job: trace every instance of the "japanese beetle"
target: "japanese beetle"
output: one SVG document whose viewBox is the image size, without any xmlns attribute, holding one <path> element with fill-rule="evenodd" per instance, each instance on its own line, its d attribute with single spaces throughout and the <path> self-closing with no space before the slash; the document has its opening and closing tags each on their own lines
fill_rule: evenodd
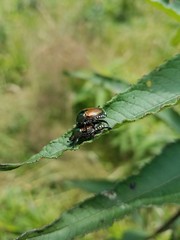
<svg viewBox="0 0 180 240">
<path fill-rule="evenodd" d="M 93 139 L 95 136 L 96 135 L 102 132 L 106 129 L 108 130 L 111 129 L 108 124 L 107 124 L 103 122 L 101 123 L 97 123 L 93 125 L 87 125 L 80 128 L 79 127 L 75 127 L 73 130 L 72 134 L 69 139 L 70 141 L 70 146 L 74 146 L 78 144 L 80 144 L 85 141 L 87 141 Z"/>
<path fill-rule="evenodd" d="M 80 111 L 77 116 L 76 121 L 76 126 L 78 127 L 82 127 L 88 125 L 92 125 L 92 126 L 96 123 L 104 122 L 105 123 L 108 125 L 108 123 L 104 120 L 103 119 L 107 116 L 105 111 L 101 108 L 97 107 L 98 108 L 87 108 Z"/>
</svg>

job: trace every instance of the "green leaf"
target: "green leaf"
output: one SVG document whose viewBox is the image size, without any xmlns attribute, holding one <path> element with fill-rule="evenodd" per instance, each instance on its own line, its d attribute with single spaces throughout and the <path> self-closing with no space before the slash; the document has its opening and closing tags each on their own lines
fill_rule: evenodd
<svg viewBox="0 0 180 240">
<path fill-rule="evenodd" d="M 137 84 L 133 86 L 127 91 L 123 93 L 118 95 L 106 104 L 104 108 L 107 113 L 108 119 L 107 119 L 111 127 L 112 127 L 118 123 L 121 123 L 125 121 L 134 121 L 140 118 L 144 117 L 148 114 L 154 114 L 161 110 L 166 106 L 170 106 L 178 102 L 180 95 L 180 55 L 177 56 L 158 68 L 153 71 L 149 74 L 143 77 Z"/>
<path fill-rule="evenodd" d="M 126 231 L 121 240 L 146 240 L 148 239 L 148 235 L 146 233 L 138 231 Z"/>
<path fill-rule="evenodd" d="M 106 122 L 107 121 L 111 128 L 118 124 L 122 124 L 124 122 L 136 121 L 137 120 L 144 117 L 149 114 L 154 114 L 158 112 L 167 106 L 171 106 L 177 103 L 180 98 L 180 55 L 176 55 L 176 56 L 147 75 L 141 78 L 139 82 L 135 85 L 130 88 L 125 92 L 119 94 L 112 98 L 104 107 L 107 114 Z M 0 164 L 0 170 L 10 170 L 26 164 L 34 163 L 38 161 L 43 158 L 56 158 L 60 156 L 63 152 L 69 150 L 75 149 L 69 145 L 69 138 L 73 131 L 69 131 L 61 137 L 57 139 L 52 141 L 47 145 L 37 154 L 32 157 L 27 161 L 22 163 L 13 164 L 9 163 L 5 164 Z"/>
<path fill-rule="evenodd" d="M 131 177 L 125 181 L 117 183 L 115 187 L 110 190 L 104 191 L 93 197 L 79 204 L 72 209 L 65 212 L 54 222 L 40 229 L 36 229 L 26 232 L 16 239 L 19 240 L 27 239 L 31 238 L 39 240 L 43 239 L 44 240 L 48 239 L 55 240 L 55 239 L 68 240 L 73 238 L 112 224 L 114 221 L 123 217 L 134 210 L 141 207 L 145 207 L 152 204 L 158 205 L 166 203 L 180 203 L 180 158 L 180 140 L 175 143 L 170 144 L 164 149 L 160 155 L 156 157 L 152 162 L 144 167 L 139 175 Z"/>
<path fill-rule="evenodd" d="M 101 74 L 97 73 L 89 73 L 81 71 L 77 71 L 75 72 L 65 72 L 65 75 L 72 78 L 75 78 L 83 80 L 88 80 L 94 83 L 94 84 L 102 86 L 102 87 L 111 91 L 115 93 L 123 92 L 126 90 L 130 87 L 128 83 L 127 83 L 123 80 L 118 78 L 108 77 L 110 76 L 105 76 Z"/>
<path fill-rule="evenodd" d="M 162 111 L 157 114 L 156 116 L 162 120 L 166 123 L 179 134 L 180 134 L 180 116 L 177 112 L 172 109 L 166 109 Z"/>
<path fill-rule="evenodd" d="M 100 192 L 104 190 L 108 190 L 113 188 L 116 185 L 117 181 L 116 182 L 110 181 L 104 179 L 98 180 L 87 179 L 79 180 L 76 179 L 72 180 L 67 180 L 63 183 L 65 187 L 72 188 L 79 188 L 92 193 L 96 193 Z"/>
<path fill-rule="evenodd" d="M 180 43 L 180 28 L 178 28 L 174 36 L 172 37 L 171 42 L 172 46 L 177 47 Z"/>
<path fill-rule="evenodd" d="M 168 1 L 170 0 L 148 0 L 148 2 L 149 2 L 157 8 L 163 11 L 167 14 L 172 17 L 178 21 L 180 21 L 180 1 L 178 0 Z"/>
<path fill-rule="evenodd" d="M 123 92 L 129 88 L 130 88 L 130 85 L 124 81 L 120 79 L 116 78 L 109 77 L 100 74 L 94 73 L 89 74 L 84 72 L 81 72 L 77 71 L 79 72 L 66 72 L 66 75 L 70 77 L 75 78 L 92 81 L 94 84 L 99 85 L 113 92 L 113 93 L 122 92 Z M 180 133 L 180 116 L 175 110 L 171 109 L 165 109 L 165 110 L 160 112 L 156 114 L 157 117 L 162 120 L 167 124 L 174 130 L 178 133 Z"/>
<path fill-rule="evenodd" d="M 26 164 L 30 164 L 38 162 L 40 159 L 45 158 L 56 158 L 60 156 L 63 152 L 73 148 L 69 146 L 69 138 L 71 134 L 71 131 L 68 131 L 68 132 L 59 138 L 51 141 L 48 145 L 44 146 L 42 150 L 38 153 L 32 156 L 31 158 L 24 162 L 20 163 L 4 163 L 0 164 L 0 170 L 3 171 L 12 170 Z"/>
</svg>

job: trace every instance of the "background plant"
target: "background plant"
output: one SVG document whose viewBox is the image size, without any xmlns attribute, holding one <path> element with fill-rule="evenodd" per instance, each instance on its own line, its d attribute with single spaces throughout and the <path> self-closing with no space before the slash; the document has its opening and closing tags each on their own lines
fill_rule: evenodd
<svg viewBox="0 0 180 240">
<path fill-rule="evenodd" d="M 1 138 L 0 151 L 2 162 L 17 162 L 25 159 L 37 152 L 52 139 L 57 138 L 74 124 L 74 119 L 77 111 L 85 106 L 93 106 L 102 105 L 112 97 L 112 92 L 101 86 L 99 88 L 90 81 L 83 82 L 78 79 L 71 81 L 61 73 L 65 70 L 91 69 L 103 75 L 114 76 L 119 79 L 128 79 L 128 83 L 135 83 L 138 78 L 160 64 L 164 59 L 169 58 L 178 52 L 179 46 L 179 41 L 172 45 L 171 44 L 178 31 L 179 23 L 156 10 L 145 3 L 134 3 L 134 14 L 122 21 L 117 21 L 117 6 L 123 4 L 119 1 L 106 1 L 102 3 L 89 1 L 85 3 L 73 3 L 69 1 L 32 1 L 23 1 L 2 1 L 1 18 L 4 23 L 4 46 L 2 55 L 1 100 Z M 32 167 L 33 171 L 25 167 L 6 173 L 1 173 L 2 194 L 1 201 L 2 210 L 0 224 L 2 239 L 8 239 L 19 234 L 24 231 L 47 223 L 57 217 L 57 208 L 60 213 L 85 197 L 85 193 L 73 189 L 69 190 L 62 184 L 62 180 L 72 178 L 94 178 L 94 168 L 98 169 L 100 178 L 121 179 L 133 173 L 131 169 L 139 169 L 150 157 L 159 152 L 166 143 L 176 138 L 177 134 L 160 121 L 151 116 L 137 122 L 129 124 L 117 129 L 113 133 L 103 136 L 92 144 L 84 145 L 81 151 L 65 154 L 61 161 L 44 162 Z M 134 222 L 141 222 L 137 226 L 147 227 L 151 232 L 154 228 L 147 219 L 153 219 L 159 227 L 161 219 L 170 217 L 175 208 L 166 206 L 163 213 L 160 208 L 141 210 L 141 214 L 137 213 L 128 219 L 114 224 L 107 232 L 98 232 L 94 235 L 88 235 L 86 239 L 120 237 L 127 228 L 136 228 Z M 109 149 L 104 149 L 103 145 L 105 141 L 110 145 Z M 129 12 L 131 12 L 131 2 L 129 2 Z M 49 207 L 50 201 L 54 208 Z M 179 105 L 175 108 L 179 112 Z M 108 161 L 113 158 L 113 162 Z"/>
</svg>

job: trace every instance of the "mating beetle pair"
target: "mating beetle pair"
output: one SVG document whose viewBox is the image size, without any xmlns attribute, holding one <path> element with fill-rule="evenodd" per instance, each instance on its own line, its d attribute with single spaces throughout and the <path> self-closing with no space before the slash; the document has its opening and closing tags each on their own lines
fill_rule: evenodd
<svg viewBox="0 0 180 240">
<path fill-rule="evenodd" d="M 103 119 L 106 117 L 106 113 L 103 109 L 98 107 L 99 108 L 87 108 L 80 111 L 77 116 L 76 121 L 76 126 L 73 130 L 71 137 L 69 139 L 71 143 L 69 144 L 72 146 L 79 144 L 85 141 L 93 139 L 95 136 L 96 135 L 102 132 L 106 129 L 108 130 L 112 128 L 109 127 L 109 124 Z"/>
</svg>

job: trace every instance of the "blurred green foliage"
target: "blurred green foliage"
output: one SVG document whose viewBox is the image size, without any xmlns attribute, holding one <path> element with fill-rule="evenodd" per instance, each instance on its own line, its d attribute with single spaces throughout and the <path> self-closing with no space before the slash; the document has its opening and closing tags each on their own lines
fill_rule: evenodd
<svg viewBox="0 0 180 240">
<path fill-rule="evenodd" d="M 122 0 L 103 1 L 93 0 L 82 1 L 60 0 L 41 0 L 1 0 L 0 5 L 0 112 L 0 156 L 1 162 L 7 162 L 23 160 L 39 150 L 52 139 L 58 137 L 74 124 L 75 115 L 81 108 L 101 105 L 114 95 L 111 91 L 95 84 L 91 81 L 85 81 L 78 79 L 70 79 L 63 75 L 64 69 L 69 71 L 87 69 L 104 75 L 126 79 L 127 83 L 135 83 L 139 77 L 149 71 L 165 59 L 180 51 L 179 24 L 169 17 L 144 1 Z M 1 173 L 0 206 L 2 210 L 0 217 L 0 239 L 7 240 L 16 236 L 21 232 L 49 222 L 57 217 L 57 213 L 72 205 L 84 196 L 79 190 L 69 190 L 62 188 L 61 181 L 66 178 L 105 177 L 109 176 L 113 179 L 124 177 L 137 170 L 167 143 L 178 136 L 160 120 L 150 117 L 131 124 L 127 124 L 120 128 L 115 129 L 113 133 L 103 136 L 92 144 L 83 146 L 82 151 L 65 155 L 61 162 L 57 161 L 47 163 L 31 169 L 23 168 L 11 173 Z M 144 209 L 142 214 L 137 213 L 133 216 L 115 224 L 109 229 L 90 234 L 81 239 L 87 240 L 96 239 L 121 238 L 126 230 L 136 228 L 138 225 L 152 231 L 175 209 L 169 206 L 164 208 Z M 176 111 L 180 110 L 178 105 Z"/>
</svg>

